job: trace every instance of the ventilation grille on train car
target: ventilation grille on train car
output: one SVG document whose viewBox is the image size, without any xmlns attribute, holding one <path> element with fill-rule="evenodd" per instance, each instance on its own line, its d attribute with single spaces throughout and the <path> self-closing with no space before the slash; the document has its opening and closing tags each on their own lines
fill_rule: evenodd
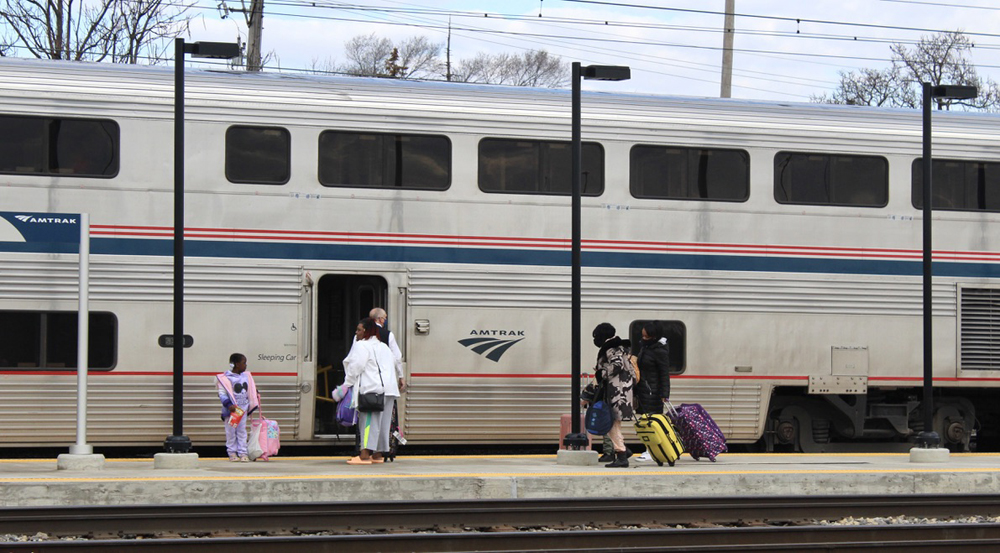
<svg viewBox="0 0 1000 553">
<path fill-rule="evenodd" d="M 1000 370 L 1000 289 L 974 288 L 961 288 L 961 370 Z"/>
</svg>

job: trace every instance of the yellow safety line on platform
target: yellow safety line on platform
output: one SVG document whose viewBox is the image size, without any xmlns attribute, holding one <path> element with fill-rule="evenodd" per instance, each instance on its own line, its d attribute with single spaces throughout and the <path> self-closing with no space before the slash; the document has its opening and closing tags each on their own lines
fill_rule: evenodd
<svg viewBox="0 0 1000 553">
<path fill-rule="evenodd" d="M 557 472 L 439 473 L 404 474 L 376 473 L 369 472 L 353 474 L 295 475 L 282 475 L 272 476 L 256 474 L 249 475 L 136 477 L 48 478 L 0 478 L 0 483 L 114 482 L 155 481 L 218 481 L 263 480 L 334 480 L 368 478 L 405 479 L 515 477 L 525 478 L 532 477 L 622 476 L 679 476 L 702 475 L 835 474 L 962 473 L 991 473 L 1000 472 L 1000 467 L 992 468 L 948 468 L 934 469 L 930 468 L 856 469 L 770 470 L 688 471 L 675 467 L 670 469 L 647 471 L 607 471 Z"/>
<path fill-rule="evenodd" d="M 792 459 L 798 457 L 908 457 L 910 453 L 727 453 L 719 456 L 720 459 L 743 458 L 780 457 L 787 459 Z M 408 460 L 423 460 L 446 459 L 460 460 L 467 459 L 554 459 L 557 455 L 525 455 L 434 455 L 404 456 Z M 343 454 L 342 456 L 311 456 L 289 457 L 276 457 L 274 461 L 319 460 L 345 460 L 351 457 Z M 54 463 L 57 459 L 0 459 L 0 464 L 17 463 Z M 950 457 L 977 457 L 996 456 L 1000 461 L 1000 453 L 950 453 Z M 105 462 L 110 463 L 145 462 L 152 463 L 154 458 L 132 458 L 130 459 L 106 459 Z M 198 461 L 221 462 L 228 462 L 227 457 L 202 457 Z"/>
</svg>

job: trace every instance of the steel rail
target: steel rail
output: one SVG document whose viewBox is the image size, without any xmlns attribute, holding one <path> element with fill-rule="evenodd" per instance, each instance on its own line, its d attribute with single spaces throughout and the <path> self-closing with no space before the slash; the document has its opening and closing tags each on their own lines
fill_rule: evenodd
<svg viewBox="0 0 1000 553">
<path fill-rule="evenodd" d="M 0 535 L 45 533 L 52 537 L 85 536 L 92 539 L 75 541 L 0 542 L 0 550 L 58 550 L 104 547 L 119 551 L 162 546 L 206 550 L 238 542 L 241 552 L 253 551 L 259 544 L 269 544 L 270 551 L 318 551 L 336 544 L 369 550 L 453 550 L 473 549 L 532 550 L 559 549 L 596 550 L 626 543 L 631 547 L 694 547 L 698 544 L 783 547 L 820 538 L 825 543 L 881 543 L 883 547 L 914 547 L 916 543 L 978 540 L 981 545 L 1000 545 L 1000 523 L 855 526 L 817 526 L 814 521 L 828 519 L 908 516 L 947 519 L 959 516 L 1000 516 L 1000 495 L 967 495 L 845 496 L 707 498 L 648 498 L 508 500 L 274 504 L 0 508 Z M 737 527 L 717 528 L 713 525 L 733 525 Z"/>
<path fill-rule="evenodd" d="M 113 551 L 117 553 L 148 553 L 152 550 L 192 553 L 230 551 L 244 553 L 379 552 L 522 551 L 596 552 L 601 551 L 810 551 L 875 550 L 881 553 L 924 549 L 934 551 L 973 546 L 987 550 L 1000 546 L 1000 524 L 939 524 L 935 525 L 863 526 L 803 526 L 799 527 L 620 530 L 455 533 L 451 534 L 403 534 L 255 537 L 190 538 L 127 540 L 55 541 L 19 543 L 0 542 L 3 551 L 29 550 L 34 552 Z"/>
<path fill-rule="evenodd" d="M 224 531 L 237 533 L 265 530 L 271 532 L 312 532 L 334 528 L 345 531 L 380 530 L 392 531 L 443 526 L 506 526 L 594 524 L 662 524 L 719 523 L 791 521 L 845 516 L 866 517 L 892 516 L 945 517 L 960 515 L 1000 516 L 1000 494 L 946 495 L 945 494 L 891 496 L 814 496 L 674 498 L 605 498 L 386 502 L 268 503 L 240 505 L 169 505 L 0 508 L 0 534 L 49 532 L 58 527 L 59 535 L 113 536 L 123 534 L 171 533 L 180 535 Z"/>
</svg>

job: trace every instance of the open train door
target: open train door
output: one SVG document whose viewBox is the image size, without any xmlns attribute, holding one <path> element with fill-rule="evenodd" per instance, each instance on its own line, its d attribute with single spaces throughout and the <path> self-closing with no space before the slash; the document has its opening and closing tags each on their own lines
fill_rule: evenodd
<svg viewBox="0 0 1000 553">
<path fill-rule="evenodd" d="M 317 365 L 315 400 L 316 404 L 314 433 L 316 438 L 330 438 L 338 435 L 353 441 L 354 430 L 337 425 L 335 418 L 336 405 L 330 398 L 330 391 L 344 381 L 345 376 L 342 362 L 349 352 L 357 323 L 375 307 L 385 307 L 387 303 L 387 282 L 383 277 L 372 275 L 350 275 L 328 274 L 319 278 L 316 315 Z"/>
</svg>

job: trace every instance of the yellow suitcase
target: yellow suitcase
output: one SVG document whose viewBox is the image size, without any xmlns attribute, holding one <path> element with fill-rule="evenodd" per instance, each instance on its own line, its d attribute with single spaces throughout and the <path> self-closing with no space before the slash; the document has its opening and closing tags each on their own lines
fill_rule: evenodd
<svg viewBox="0 0 1000 553">
<path fill-rule="evenodd" d="M 666 463 L 670 466 L 674 466 L 675 462 L 684 451 L 681 443 L 671 423 L 664 415 L 656 414 L 652 415 L 642 415 L 635 421 L 635 431 L 656 462 L 661 466 Z"/>
</svg>

